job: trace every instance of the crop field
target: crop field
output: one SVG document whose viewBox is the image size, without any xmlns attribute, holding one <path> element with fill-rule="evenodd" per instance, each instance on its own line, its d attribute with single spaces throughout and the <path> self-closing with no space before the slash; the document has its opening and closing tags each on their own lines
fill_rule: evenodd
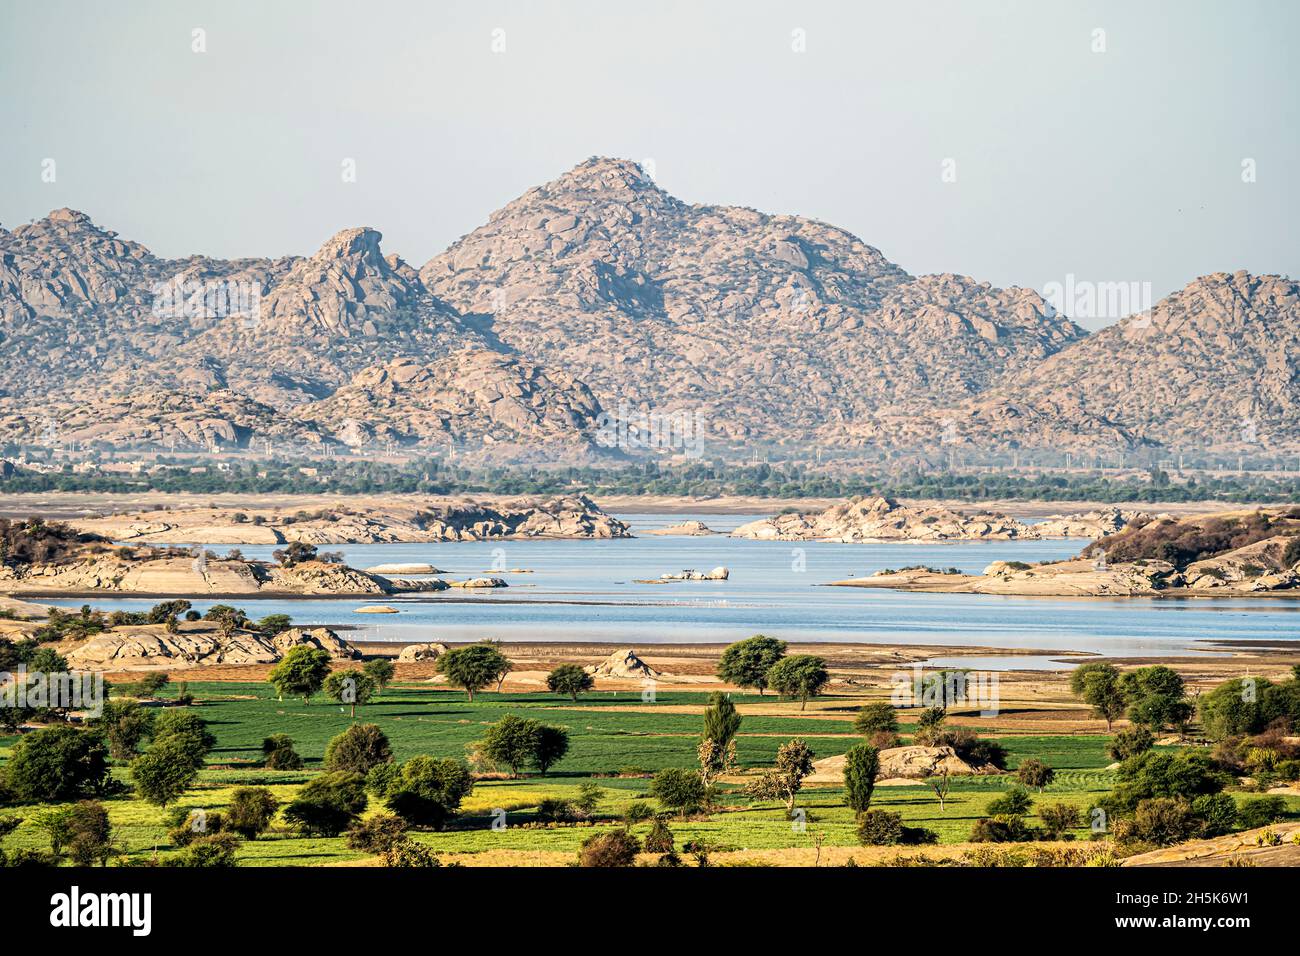
<svg viewBox="0 0 1300 956">
<path fill-rule="evenodd" d="M 480 779 L 447 830 L 412 834 L 443 857 L 469 863 L 573 863 L 580 843 L 594 832 L 618 826 L 630 803 L 655 801 L 647 793 L 652 772 L 667 767 L 694 767 L 706 693 L 667 692 L 648 703 L 632 692 L 595 692 L 574 702 L 551 695 L 479 693 L 471 704 L 462 694 L 423 685 L 393 685 L 376 701 L 359 709 L 356 721 L 379 724 L 399 761 L 413 756 L 462 757 L 488 726 L 509 712 L 563 726 L 570 735 L 570 752 L 544 776 L 529 774 L 519 779 Z M 738 773 L 723 778 L 718 808 L 708 815 L 669 821 L 678 845 L 702 839 L 723 856 L 758 851 L 816 851 L 858 847 L 853 812 L 845 805 L 842 787 L 809 785 L 798 795 L 795 820 L 776 802 L 755 801 L 742 792 L 746 775 L 771 764 L 779 746 L 795 736 L 804 739 L 820 758 L 842 753 L 860 741 L 850 719 L 861 702 L 842 697 L 822 699 L 819 708 L 801 714 L 796 703 L 739 694 L 735 699 L 743 721 L 737 740 Z M 179 800 L 180 807 L 222 810 L 238 786 L 266 786 L 284 803 L 319 772 L 327 742 L 354 722 L 346 710 L 325 699 L 280 701 L 265 683 L 190 683 L 195 706 L 218 741 L 196 785 Z M 1113 784 L 1106 735 L 1003 735 L 986 725 L 979 732 L 1006 747 L 1008 769 L 1033 756 L 1055 768 L 1056 778 L 1035 801 L 1071 804 L 1086 812 Z M 877 787 L 871 807 L 899 813 L 907 825 L 933 829 L 942 845 L 963 843 L 989 803 L 1007 789 L 1014 775 L 954 777 L 944 807 L 926 784 Z M 269 833 L 239 846 L 240 865 L 317 865 L 365 862 L 367 855 L 349 849 L 344 838 L 301 837 L 278 821 Z M 119 849 L 136 861 L 172 853 L 162 810 L 128 794 L 106 799 Z M 535 809 L 544 798 L 574 799 L 584 783 L 595 783 L 602 790 L 594 819 L 577 824 L 540 824 Z M 289 733 L 306 764 L 302 771 L 272 771 L 259 767 L 262 740 L 271 733 Z M 45 847 L 46 835 L 28 820 L 5 839 L 6 847 Z M 15 738 L 0 738 L 0 760 L 5 760 Z M 125 767 L 115 766 L 114 775 L 128 782 Z M 1089 831 L 1081 828 L 1073 835 L 1086 841 Z M 373 799 L 367 815 L 381 811 Z M 643 836 L 647 821 L 632 828 Z"/>
</svg>

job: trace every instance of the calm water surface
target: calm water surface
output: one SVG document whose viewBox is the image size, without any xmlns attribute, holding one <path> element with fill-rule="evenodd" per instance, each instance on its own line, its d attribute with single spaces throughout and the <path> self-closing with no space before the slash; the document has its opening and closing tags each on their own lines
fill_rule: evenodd
<svg viewBox="0 0 1300 956">
<path fill-rule="evenodd" d="M 527 541 L 329 546 L 357 568 L 389 563 L 430 563 L 454 578 L 491 573 L 507 579 L 509 588 L 489 591 L 453 591 L 381 600 L 400 613 L 370 617 L 353 613 L 367 602 L 351 599 L 241 599 L 238 603 L 253 617 L 286 612 L 299 624 L 350 625 L 353 639 L 465 641 L 489 637 L 511 640 L 654 642 L 729 642 L 761 632 L 793 642 L 822 640 L 1085 651 L 1109 655 L 1158 657 L 1212 651 L 1209 640 L 1293 640 L 1300 636 L 1300 603 L 1283 600 L 1066 599 L 911 593 L 816 586 L 826 582 L 919 563 L 977 573 L 994 560 L 1042 561 L 1073 556 L 1087 541 L 957 542 L 946 544 L 841 544 L 750 541 L 725 537 L 642 536 L 634 539 L 601 541 Z M 636 533 L 696 517 L 716 530 L 728 530 L 763 515 L 622 515 Z M 731 570 L 730 581 L 638 585 L 634 580 L 687 569 L 708 570 L 723 564 Z M 981 666 L 1060 667 L 1048 657 L 983 658 Z M 136 610 L 156 603 L 147 599 L 95 599 L 96 608 Z M 274 546 L 241 546 L 246 557 L 269 558 Z M 49 602 L 80 607 L 84 599 Z M 199 611 L 214 602 L 195 601 Z"/>
</svg>

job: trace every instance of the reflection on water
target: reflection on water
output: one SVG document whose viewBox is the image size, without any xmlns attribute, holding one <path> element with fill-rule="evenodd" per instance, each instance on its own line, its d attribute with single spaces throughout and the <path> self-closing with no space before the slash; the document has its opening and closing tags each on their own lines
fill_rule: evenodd
<svg viewBox="0 0 1300 956">
<path fill-rule="evenodd" d="M 272 613 L 289 613 L 297 624 L 350 625 L 353 639 L 462 641 L 493 637 L 509 641 L 728 642 L 761 632 L 793 642 L 823 640 L 863 643 L 903 643 L 1094 652 L 1114 656 L 1163 656 L 1184 654 L 1200 640 L 1294 640 L 1300 631 L 1299 604 L 1277 599 L 1067 599 L 912 593 L 814 586 L 833 580 L 916 564 L 978 572 L 994 560 L 1040 561 L 1074 556 L 1085 541 L 957 542 L 946 544 L 841 544 L 754 541 L 719 537 L 648 536 L 614 541 L 527 541 L 329 546 L 357 568 L 390 563 L 430 563 L 454 578 L 493 572 L 509 581 L 510 588 L 484 592 L 453 591 L 383 600 L 401 612 L 378 619 L 352 613 L 367 601 L 352 599 L 238 599 L 253 618 Z M 619 515 L 638 531 L 698 518 L 717 530 L 727 530 L 761 515 L 632 515 Z M 730 581 L 635 585 L 634 580 L 687 569 L 707 570 L 723 564 L 731 570 Z M 152 599 L 95 599 L 90 603 L 106 610 L 149 607 Z M 269 558 L 275 546 L 240 546 L 245 557 Z M 1026 659 L 1012 656 L 999 666 L 1030 666 Z M 80 607 L 84 598 L 50 603 Z M 200 611 L 215 602 L 196 601 Z"/>
</svg>

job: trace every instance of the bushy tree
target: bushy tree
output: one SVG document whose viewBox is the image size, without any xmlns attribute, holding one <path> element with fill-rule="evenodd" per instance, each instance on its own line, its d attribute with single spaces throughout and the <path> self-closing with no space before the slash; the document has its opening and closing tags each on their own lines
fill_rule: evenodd
<svg viewBox="0 0 1300 956">
<path fill-rule="evenodd" d="M 579 665 L 568 663 L 557 666 L 547 677 L 547 687 L 551 692 L 569 697 L 576 702 L 580 694 L 590 691 L 594 685 L 594 678 Z"/>
<path fill-rule="evenodd" d="M 679 768 L 666 768 L 655 774 L 649 789 L 649 795 L 658 801 L 660 805 L 670 810 L 674 810 L 684 816 L 702 809 L 707 800 L 706 788 L 700 774 L 691 770 Z"/>
<path fill-rule="evenodd" d="M 767 684 L 784 697 L 800 699 L 801 711 L 805 709 L 807 700 L 821 694 L 829 680 L 829 675 L 823 659 L 813 655 L 793 655 L 781 659 L 768 670 L 766 677 Z"/>
<path fill-rule="evenodd" d="M 1120 843 L 1133 843 L 1165 846 L 1192 839 L 1200 832 L 1201 824 L 1194 815 L 1191 802 L 1183 798 L 1165 797 L 1154 797 L 1138 801 L 1131 816 L 1116 821 L 1113 830 L 1116 841 Z"/>
<path fill-rule="evenodd" d="M 99 794 L 104 790 L 109 774 L 107 747 L 101 733 L 78 730 L 68 725 L 56 725 L 26 734 L 14 744 L 7 764 L 4 768 L 4 786 L 14 802 L 22 803 L 71 801 Z"/>
<path fill-rule="evenodd" d="M 1032 805 L 1032 800 L 1029 793 L 1024 787 L 1018 785 L 1010 788 L 1003 794 L 991 801 L 985 809 L 988 816 L 1022 816 L 1027 814 Z"/>
<path fill-rule="evenodd" d="M 1198 707 L 1201 724 L 1206 736 L 1211 740 L 1221 740 L 1228 737 L 1254 734 L 1263 730 L 1267 723 L 1264 704 L 1274 685 L 1262 678 L 1232 679 L 1219 685 L 1212 691 L 1200 697 Z"/>
<path fill-rule="evenodd" d="M 1179 798 L 1190 801 L 1201 795 L 1218 793 L 1231 781 L 1230 777 L 1216 766 L 1207 750 L 1190 748 L 1176 751 L 1149 751 L 1123 761 L 1117 771 L 1117 783 L 1108 800 L 1109 805 L 1120 810 L 1131 810 L 1142 800 L 1160 797 Z"/>
<path fill-rule="evenodd" d="M 381 657 L 374 657 L 364 663 L 363 671 L 373 683 L 376 694 L 382 694 L 392 680 L 395 674 L 395 664 L 387 658 Z"/>
<path fill-rule="evenodd" d="M 324 767 L 327 772 L 346 772 L 366 775 L 375 766 L 392 760 L 391 746 L 385 733 L 376 724 L 354 724 L 330 740 L 325 751 Z"/>
<path fill-rule="evenodd" d="M 1193 712 L 1192 705 L 1187 701 L 1183 679 L 1178 673 L 1165 665 L 1154 665 L 1127 672 L 1120 677 L 1120 684 L 1128 709 L 1128 718 L 1135 724 L 1145 726 L 1157 733 L 1168 726 L 1181 729 L 1191 717 Z"/>
<path fill-rule="evenodd" d="M 773 768 L 762 772 L 759 778 L 746 786 L 746 793 L 758 799 L 779 799 L 784 803 L 788 812 L 793 812 L 796 798 L 805 778 L 812 773 L 815 754 L 802 739 L 794 739 L 780 746 Z"/>
<path fill-rule="evenodd" d="M 89 866 L 95 863 L 105 866 L 114 849 L 113 832 L 108 812 L 100 802 L 83 800 L 70 809 L 67 824 L 67 850 L 74 863 L 79 866 Z"/>
<path fill-rule="evenodd" d="M 860 734 L 869 738 L 876 733 L 898 734 L 899 724 L 896 712 L 893 706 L 887 702 L 880 701 L 867 704 L 860 709 L 855 719 L 855 730 Z"/>
<path fill-rule="evenodd" d="M 347 844 L 349 848 L 363 852 L 377 854 L 384 853 L 397 841 L 405 837 L 409 825 L 401 817 L 388 813 L 378 813 L 353 825 L 347 832 Z"/>
<path fill-rule="evenodd" d="M 874 790 L 874 783 L 880 764 L 878 751 L 870 745 L 862 744 L 850 748 L 845 755 L 844 777 L 846 790 L 845 795 L 845 803 L 858 814 L 868 811 Z"/>
<path fill-rule="evenodd" d="M 662 854 L 674 852 L 675 846 L 674 837 L 671 830 L 662 818 L 655 817 L 650 830 L 643 842 L 644 852 Z"/>
<path fill-rule="evenodd" d="M 1154 744 L 1155 738 L 1147 728 L 1139 726 L 1135 726 L 1118 732 L 1108 747 L 1108 752 L 1113 760 L 1122 761 L 1132 758 L 1151 749 Z"/>
<path fill-rule="evenodd" d="M 196 838 L 177 855 L 175 865 L 187 868 L 234 868 L 237 864 L 236 859 L 240 840 L 232 833 L 221 832 Z"/>
<path fill-rule="evenodd" d="M 306 836 L 337 836 L 351 826 L 365 809 L 368 801 L 365 789 L 365 779 L 356 773 L 337 772 L 325 774 L 307 783 L 285 809 L 283 815 L 286 822 Z"/>
<path fill-rule="evenodd" d="M 868 810 L 859 816 L 857 834 L 860 843 L 867 846 L 920 845 L 937 843 L 938 837 L 933 831 L 920 827 L 911 827 L 904 825 L 900 814 L 883 810 Z"/>
<path fill-rule="evenodd" d="M 923 746 L 933 746 L 937 744 L 937 740 L 947 716 L 946 710 L 941 707 L 929 707 L 921 711 L 913 729 L 913 737 L 915 744 Z"/>
<path fill-rule="evenodd" d="M 140 744 L 153 732 L 154 716 L 152 711 L 140 705 L 138 701 L 127 699 L 117 699 L 104 702 L 102 715 L 91 724 L 103 732 L 113 758 L 117 760 L 129 760 L 138 755 Z"/>
<path fill-rule="evenodd" d="M 471 703 L 476 692 L 497 682 L 498 676 L 508 672 L 509 662 L 492 642 L 483 642 L 449 651 L 437 658 L 437 669 L 447 677 L 449 683 L 465 690 Z"/>
<path fill-rule="evenodd" d="M 735 738 L 741 724 L 742 719 L 729 695 L 721 692 L 713 692 L 710 697 L 709 704 L 704 713 L 703 728 L 700 745 L 698 751 L 702 773 L 706 787 L 719 774 L 727 772 L 735 765 Z"/>
<path fill-rule="evenodd" d="M 1052 782 L 1055 776 L 1055 771 L 1044 762 L 1036 758 L 1027 758 L 1021 762 L 1017 770 L 1017 778 L 1021 784 L 1041 791 Z"/>
<path fill-rule="evenodd" d="M 626 867 L 634 865 L 641 848 L 638 839 L 623 828 L 589 836 L 582 844 L 579 853 L 579 866 L 584 867 Z"/>
<path fill-rule="evenodd" d="M 1192 801 L 1192 812 L 1202 825 L 1198 836 L 1209 838 L 1227 834 L 1237 829 L 1240 824 L 1240 815 L 1234 798 L 1224 792 L 1199 796 Z"/>
<path fill-rule="evenodd" d="M 786 653 L 787 643 L 761 634 L 732 644 L 725 649 L 720 659 L 717 674 L 718 679 L 743 688 L 756 688 L 761 696 L 768 683 L 768 672 Z"/>
<path fill-rule="evenodd" d="M 192 786 L 200 771 L 202 764 L 201 760 L 195 760 L 193 751 L 180 737 L 153 742 L 146 752 L 131 762 L 130 771 L 138 795 L 148 802 L 164 807 L 173 802 Z"/>
<path fill-rule="evenodd" d="M 230 804 L 227 809 L 226 824 L 228 828 L 248 840 L 254 840 L 269 827 L 280 805 L 269 789 L 262 787 L 241 787 L 233 791 Z"/>
<path fill-rule="evenodd" d="M 972 842 L 1007 843 L 1032 841 L 1037 838 L 1039 832 L 1027 825 L 1023 817 L 1018 815 L 997 815 L 977 820 L 968 839 Z"/>
<path fill-rule="evenodd" d="M 194 711 L 183 709 L 168 709 L 161 712 L 154 720 L 152 735 L 153 747 L 167 742 L 186 754 L 190 763 L 197 767 L 201 767 L 207 755 L 216 744 L 216 738 L 207 728 L 206 722 Z"/>
<path fill-rule="evenodd" d="M 1064 803 L 1057 803 L 1044 806 L 1040 808 L 1038 814 L 1045 830 L 1052 839 L 1060 839 L 1071 830 L 1080 826 L 1081 814 L 1077 807 Z"/>
<path fill-rule="evenodd" d="M 1071 672 L 1070 681 L 1071 691 L 1092 707 L 1094 715 L 1105 720 L 1109 733 L 1115 720 L 1124 715 L 1127 704 L 1126 696 L 1121 686 L 1120 673 L 1115 666 L 1102 662 L 1089 662 L 1081 665 Z"/>
<path fill-rule="evenodd" d="M 1239 817 L 1244 828 L 1251 829 L 1265 826 L 1283 819 L 1288 815 L 1287 801 L 1282 797 L 1275 795 L 1248 798 L 1239 806 Z"/>
<path fill-rule="evenodd" d="M 541 724 L 538 729 L 538 733 L 533 755 L 533 762 L 540 774 L 544 776 L 550 768 L 567 754 L 569 747 L 569 735 L 563 728 L 551 725 Z"/>
<path fill-rule="evenodd" d="M 296 753 L 293 740 L 288 734 L 276 733 L 265 738 L 262 745 L 263 764 L 267 769 L 278 770 L 298 770 L 302 768 L 303 762 L 301 756 Z"/>
<path fill-rule="evenodd" d="M 437 758 L 421 755 L 406 761 L 388 783 L 386 794 L 388 808 L 413 825 L 441 830 L 449 819 L 456 814 L 464 797 L 473 791 L 473 779 L 468 767 L 461 761 L 450 758 Z"/>
<path fill-rule="evenodd" d="M 283 700 L 286 695 L 301 697 L 306 705 L 311 697 L 320 691 L 330 671 L 331 656 L 327 651 L 305 645 L 299 645 L 289 649 L 284 656 L 270 671 L 269 680 L 276 690 L 278 698 Z"/>
<path fill-rule="evenodd" d="M 545 725 L 538 721 L 508 714 L 489 727 L 478 745 L 478 752 L 491 763 L 508 767 L 512 775 L 517 777 L 524 766 L 535 764 L 543 774 L 568 751 L 568 734 L 561 728 Z"/>
</svg>

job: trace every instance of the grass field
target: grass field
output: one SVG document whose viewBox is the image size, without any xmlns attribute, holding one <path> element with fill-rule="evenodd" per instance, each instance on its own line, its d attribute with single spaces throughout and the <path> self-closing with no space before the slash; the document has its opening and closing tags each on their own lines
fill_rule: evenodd
<svg viewBox="0 0 1300 956">
<path fill-rule="evenodd" d="M 479 781 L 450 831 L 416 835 L 440 853 L 493 862 L 567 862 L 575 859 L 579 843 L 597 829 L 613 827 L 628 803 L 648 798 L 649 773 L 665 767 L 692 767 L 707 693 L 669 692 L 646 704 L 634 693 L 591 693 L 575 704 L 552 695 L 483 693 L 471 704 L 460 694 L 423 685 L 390 687 L 381 699 L 359 710 L 357 720 L 376 723 L 387 733 L 398 760 L 418 754 L 461 757 L 487 726 L 508 712 L 529 716 L 568 728 L 570 752 L 546 777 Z M 327 742 L 353 722 L 345 710 L 323 699 L 279 701 L 265 684 L 197 682 L 188 687 L 218 742 L 198 783 L 179 803 L 188 808 L 222 809 L 236 786 L 268 786 L 283 802 L 319 770 Z M 777 804 L 751 802 L 737 783 L 723 784 L 722 808 L 708 818 L 671 823 L 678 844 L 703 838 L 725 851 L 857 846 L 853 818 L 839 787 L 808 787 L 797 801 L 807 816 L 793 823 Z M 844 698 L 802 715 L 792 703 L 785 714 L 773 715 L 773 699 L 742 696 L 735 698 L 744 720 L 736 747 L 742 770 L 770 765 L 780 744 L 801 736 L 820 758 L 840 754 L 859 741 L 850 722 L 857 705 L 845 706 Z M 1057 779 L 1036 801 L 1069 803 L 1085 810 L 1112 785 L 1105 735 L 1002 735 L 986 726 L 980 732 L 1004 744 L 1010 769 L 1029 756 L 1041 759 L 1057 770 Z M 907 824 L 933 829 L 943 844 L 962 843 L 987 806 L 1014 778 L 1006 776 L 953 778 L 945 809 L 925 785 L 877 787 L 872 807 L 899 812 Z M 238 859 L 244 865 L 317 865 L 362 860 L 341 838 L 302 838 L 281 828 L 241 846 Z M 161 810 L 128 796 L 106 800 L 121 848 L 133 857 L 170 852 Z M 536 823 L 533 809 L 545 797 L 572 798 L 581 784 L 594 780 L 604 791 L 595 824 L 548 826 Z M 274 732 L 290 734 L 307 767 L 299 773 L 259 769 L 262 738 Z M 45 847 L 44 835 L 28 821 L 6 838 L 6 847 Z M 0 738 L 0 759 L 6 759 L 15 738 Z M 117 767 L 114 773 L 127 780 L 125 768 Z M 493 828 L 503 813 L 506 826 Z"/>
</svg>

